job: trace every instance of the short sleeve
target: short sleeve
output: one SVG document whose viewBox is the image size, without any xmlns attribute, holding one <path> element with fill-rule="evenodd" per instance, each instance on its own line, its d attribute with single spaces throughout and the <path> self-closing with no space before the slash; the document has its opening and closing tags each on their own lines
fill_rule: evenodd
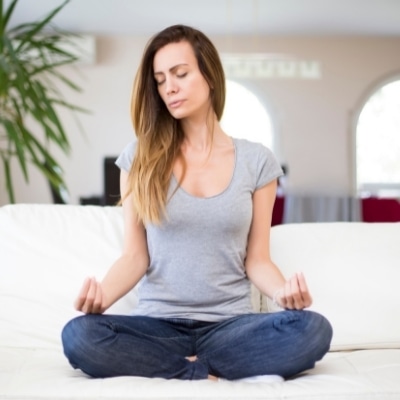
<svg viewBox="0 0 400 400">
<path fill-rule="evenodd" d="M 124 170 L 129 173 L 132 163 L 136 147 L 136 141 L 131 141 L 133 142 L 128 143 L 120 154 L 115 162 L 115 163 L 119 168 Z"/>
<path fill-rule="evenodd" d="M 283 171 L 280 165 L 275 156 L 270 149 L 260 144 L 259 153 L 258 164 L 257 169 L 257 173 L 256 190 L 264 186 L 274 180 L 283 175 Z"/>
</svg>

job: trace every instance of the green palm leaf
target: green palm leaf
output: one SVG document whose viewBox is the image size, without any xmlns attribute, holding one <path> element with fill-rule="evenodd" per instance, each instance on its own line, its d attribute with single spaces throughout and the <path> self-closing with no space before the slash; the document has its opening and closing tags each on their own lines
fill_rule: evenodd
<svg viewBox="0 0 400 400">
<path fill-rule="evenodd" d="M 44 175 L 59 196 L 65 192 L 66 187 L 63 176 L 63 171 L 59 163 L 51 154 L 51 149 L 58 147 L 65 155 L 71 150 L 68 134 L 58 113 L 60 107 L 73 112 L 89 112 L 84 108 L 70 103 L 64 98 L 60 89 L 60 83 L 77 92 L 82 91 L 78 85 L 60 71 L 60 66 L 73 65 L 78 59 L 77 55 L 67 50 L 65 44 L 78 35 L 60 31 L 52 25 L 52 20 L 70 1 L 65 0 L 39 21 L 27 22 L 11 28 L 7 28 L 19 0 L 12 0 L 7 9 L 3 10 L 3 0 L 0 1 L 0 156 L 2 160 L 5 179 L 5 186 L 10 202 L 15 202 L 15 197 L 12 179 L 12 158 L 16 158 L 25 180 L 29 181 L 29 164 L 35 166 Z M 34 119 L 38 125 L 41 132 L 31 130 L 26 121 Z"/>
</svg>

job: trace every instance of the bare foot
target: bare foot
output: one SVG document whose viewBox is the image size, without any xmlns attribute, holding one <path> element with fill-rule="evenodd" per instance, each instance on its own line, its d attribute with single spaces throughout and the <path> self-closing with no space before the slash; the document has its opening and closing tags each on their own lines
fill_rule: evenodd
<svg viewBox="0 0 400 400">
<path fill-rule="evenodd" d="M 196 355 L 193 356 L 185 357 L 188 361 L 193 362 L 194 362 L 198 359 Z M 218 378 L 212 375 L 208 375 L 208 378 L 209 380 L 218 381 Z"/>
</svg>

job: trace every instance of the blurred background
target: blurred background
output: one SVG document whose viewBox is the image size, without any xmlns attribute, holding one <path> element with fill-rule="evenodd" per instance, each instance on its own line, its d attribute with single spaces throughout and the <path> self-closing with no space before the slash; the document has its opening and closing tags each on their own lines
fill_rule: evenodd
<svg viewBox="0 0 400 400">
<path fill-rule="evenodd" d="M 262 142 L 272 149 L 286 171 L 277 196 L 281 198 L 276 221 L 296 222 L 306 220 L 355 220 L 372 218 L 364 215 L 360 199 L 383 199 L 391 201 L 380 207 L 380 218 L 375 204 L 375 220 L 400 218 L 400 207 L 396 209 L 400 195 L 400 0 L 86 0 L 71 0 L 53 20 L 58 27 L 81 35 L 87 56 L 74 67 L 63 67 L 63 73 L 72 77 L 82 88 L 81 94 L 60 87 L 68 100 L 92 111 L 78 117 L 84 133 L 79 130 L 73 117 L 63 109 L 60 114 L 70 137 L 72 151 L 69 156 L 54 150 L 65 172 L 69 204 L 112 203 L 118 195 L 113 160 L 134 136 L 130 116 L 130 96 L 133 81 L 143 49 L 150 36 L 170 25 L 178 23 L 188 24 L 201 30 L 211 38 L 220 52 L 228 81 L 227 104 L 222 123 L 228 134 Z M 13 171 L 16 201 L 22 203 L 50 203 L 54 201 L 47 180 L 34 168 L 29 169 L 29 184 L 25 183 L 22 173 L 16 167 Z M 63 1 L 53 0 L 19 0 L 10 22 L 11 26 L 43 17 Z M 8 203 L 2 168 L 0 164 L 0 206 Z M 111 192 L 111 199 L 105 200 L 106 191 Z M 388 207 L 395 207 L 387 217 Z"/>
</svg>

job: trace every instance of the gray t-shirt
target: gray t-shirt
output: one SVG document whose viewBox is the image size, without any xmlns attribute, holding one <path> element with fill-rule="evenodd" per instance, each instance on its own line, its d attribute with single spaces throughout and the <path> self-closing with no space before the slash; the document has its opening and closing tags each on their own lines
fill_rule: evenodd
<svg viewBox="0 0 400 400">
<path fill-rule="evenodd" d="M 147 272 L 138 285 L 139 302 L 133 313 L 137 315 L 143 315 L 161 318 L 184 318 L 215 322 L 239 315 L 253 312 L 251 306 L 250 283 L 245 272 L 244 265 L 248 236 L 252 218 L 252 195 L 254 191 L 282 175 L 281 167 L 270 150 L 261 144 L 242 139 L 233 139 L 235 148 L 235 163 L 233 175 L 229 185 L 221 194 L 207 198 L 200 198 L 191 195 L 181 188 L 174 193 L 167 204 L 168 220 L 158 226 L 150 224 L 146 225 L 147 240 L 150 262 Z M 120 155 L 115 164 L 129 172 L 135 150 L 135 142 L 131 142 Z M 178 181 L 172 176 L 170 186 L 170 195 L 175 190 Z"/>
</svg>

